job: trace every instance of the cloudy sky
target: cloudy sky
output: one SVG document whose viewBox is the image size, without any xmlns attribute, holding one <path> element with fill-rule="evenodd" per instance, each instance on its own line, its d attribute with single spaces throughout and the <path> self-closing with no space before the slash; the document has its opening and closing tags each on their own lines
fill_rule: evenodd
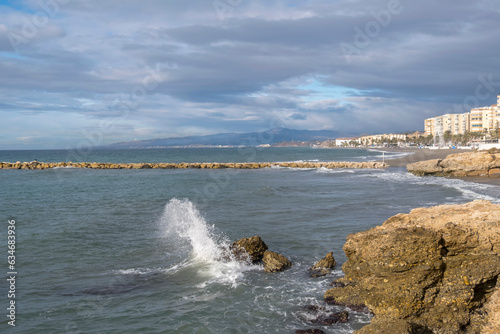
<svg viewBox="0 0 500 334">
<path fill-rule="evenodd" d="M 444 113 L 463 112 L 473 107 L 495 104 L 500 88 L 500 3 L 496 0 L 261 0 L 0 0 L 0 149 L 43 149 L 76 147 L 84 143 L 95 145 L 124 141 L 226 132 L 260 131 L 278 126 L 299 129 L 329 129 L 358 134 L 372 134 L 398 131 L 423 130 L 423 119 Z"/>
</svg>

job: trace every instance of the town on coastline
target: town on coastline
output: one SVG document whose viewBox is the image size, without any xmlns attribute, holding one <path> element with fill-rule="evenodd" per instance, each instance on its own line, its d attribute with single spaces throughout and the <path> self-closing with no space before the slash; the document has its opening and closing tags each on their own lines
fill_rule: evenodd
<svg viewBox="0 0 500 334">
<path fill-rule="evenodd" d="M 416 131 L 412 133 L 392 133 L 386 134 L 368 135 L 356 137 L 338 138 L 334 140 L 319 141 L 311 143 L 301 142 L 292 142 L 276 144 L 272 146 L 302 146 L 325 147 L 393 147 L 459 148 L 468 149 L 476 148 L 481 149 L 500 148 L 500 93 L 497 97 L 497 104 L 484 107 L 474 108 L 467 112 L 459 114 L 446 114 L 426 119 L 424 123 L 424 132 Z"/>
</svg>

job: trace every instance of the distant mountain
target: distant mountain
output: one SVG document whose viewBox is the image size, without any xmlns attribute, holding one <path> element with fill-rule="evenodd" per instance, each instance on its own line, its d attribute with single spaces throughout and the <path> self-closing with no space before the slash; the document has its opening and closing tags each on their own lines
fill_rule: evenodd
<svg viewBox="0 0 500 334">
<path fill-rule="evenodd" d="M 114 149 L 147 148 L 153 148 L 179 146 L 255 146 L 263 144 L 273 144 L 281 142 L 296 141 L 309 141 L 333 139 L 339 136 L 339 131 L 323 130 L 299 130 L 283 128 L 277 128 L 263 132 L 241 133 L 224 133 L 212 135 L 200 136 L 176 137 L 126 142 L 121 142 L 103 146 L 99 148 Z"/>
</svg>

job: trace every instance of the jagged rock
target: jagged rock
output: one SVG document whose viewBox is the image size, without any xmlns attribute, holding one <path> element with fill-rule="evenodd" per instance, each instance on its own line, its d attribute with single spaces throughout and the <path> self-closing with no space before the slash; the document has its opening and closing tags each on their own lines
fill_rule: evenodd
<svg viewBox="0 0 500 334">
<path fill-rule="evenodd" d="M 296 330 L 295 334 L 325 334 L 325 332 L 319 329 L 309 329 L 305 330 Z"/>
<path fill-rule="evenodd" d="M 266 250 L 264 253 L 262 261 L 264 262 L 264 270 L 267 272 L 277 272 L 282 271 L 286 269 L 291 266 L 292 266 L 292 262 L 282 255 L 274 252 L 272 251 Z"/>
<path fill-rule="evenodd" d="M 476 176 L 484 176 L 489 177 L 500 176 L 500 154 L 495 154 L 495 151 L 475 151 L 449 155 L 444 159 L 437 159 L 418 162 L 407 165 L 407 171 L 419 176 L 429 175 L 440 176 L 453 176 L 457 177 Z"/>
<path fill-rule="evenodd" d="M 256 235 L 250 238 L 242 238 L 232 244 L 231 248 L 236 258 L 242 260 L 246 257 L 246 254 L 248 254 L 250 261 L 255 262 L 261 261 L 264 255 L 264 253 L 269 247 L 264 243 L 260 237 Z"/>
<path fill-rule="evenodd" d="M 318 261 L 310 268 L 311 270 L 316 269 L 321 269 L 319 268 L 328 269 L 332 269 L 336 266 L 336 262 L 333 256 L 333 252 L 329 252 L 325 257 Z"/>
<path fill-rule="evenodd" d="M 500 309 L 500 294 L 497 283 L 500 272 L 500 205 L 485 201 L 475 201 L 460 205 L 445 205 L 429 208 L 414 209 L 408 214 L 399 214 L 389 219 L 381 226 L 349 236 L 344 248 L 348 260 L 343 266 L 345 277 L 336 281 L 346 284 L 328 290 L 324 295 L 326 303 L 348 306 L 367 306 L 375 315 L 371 323 L 357 333 L 425 333 L 448 334 L 467 333 L 500 332 L 500 316 L 490 311 Z"/>
<path fill-rule="evenodd" d="M 331 269 L 335 268 L 336 262 L 333 256 L 333 252 L 330 252 L 322 259 L 318 261 L 310 268 L 309 269 L 309 273 L 311 277 L 321 277 L 325 276 L 331 272 L 330 268 Z"/>
<path fill-rule="evenodd" d="M 347 311 L 341 311 L 343 312 L 332 313 L 326 316 L 319 316 L 311 322 L 326 326 L 329 326 L 338 323 L 345 323 L 348 321 L 348 317 L 349 315 Z"/>
</svg>

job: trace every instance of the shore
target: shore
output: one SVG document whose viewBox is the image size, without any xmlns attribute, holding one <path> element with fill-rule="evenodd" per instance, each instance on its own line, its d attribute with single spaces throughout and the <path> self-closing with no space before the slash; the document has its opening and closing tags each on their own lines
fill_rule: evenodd
<svg viewBox="0 0 500 334">
<path fill-rule="evenodd" d="M 452 149 L 436 149 L 438 150 L 430 149 L 397 148 L 393 149 L 386 149 L 385 152 L 395 152 L 408 153 L 408 155 L 394 159 L 386 159 L 385 162 L 391 167 L 406 167 L 408 164 L 416 162 L 434 159 L 442 159 L 451 154 L 470 152 L 470 150 Z M 500 177 L 465 177 L 460 179 L 469 182 L 479 183 L 491 185 L 500 186 Z"/>
<path fill-rule="evenodd" d="M 395 152 L 408 153 L 408 155 L 399 158 L 393 159 L 385 159 L 385 163 L 389 164 L 392 167 L 406 167 L 408 164 L 416 162 L 434 159 L 443 159 L 447 156 L 451 154 L 469 152 L 471 150 L 450 149 L 428 149 L 408 148 L 410 149 L 402 148 L 395 149 L 389 149 L 383 150 L 391 153 Z"/>
</svg>

